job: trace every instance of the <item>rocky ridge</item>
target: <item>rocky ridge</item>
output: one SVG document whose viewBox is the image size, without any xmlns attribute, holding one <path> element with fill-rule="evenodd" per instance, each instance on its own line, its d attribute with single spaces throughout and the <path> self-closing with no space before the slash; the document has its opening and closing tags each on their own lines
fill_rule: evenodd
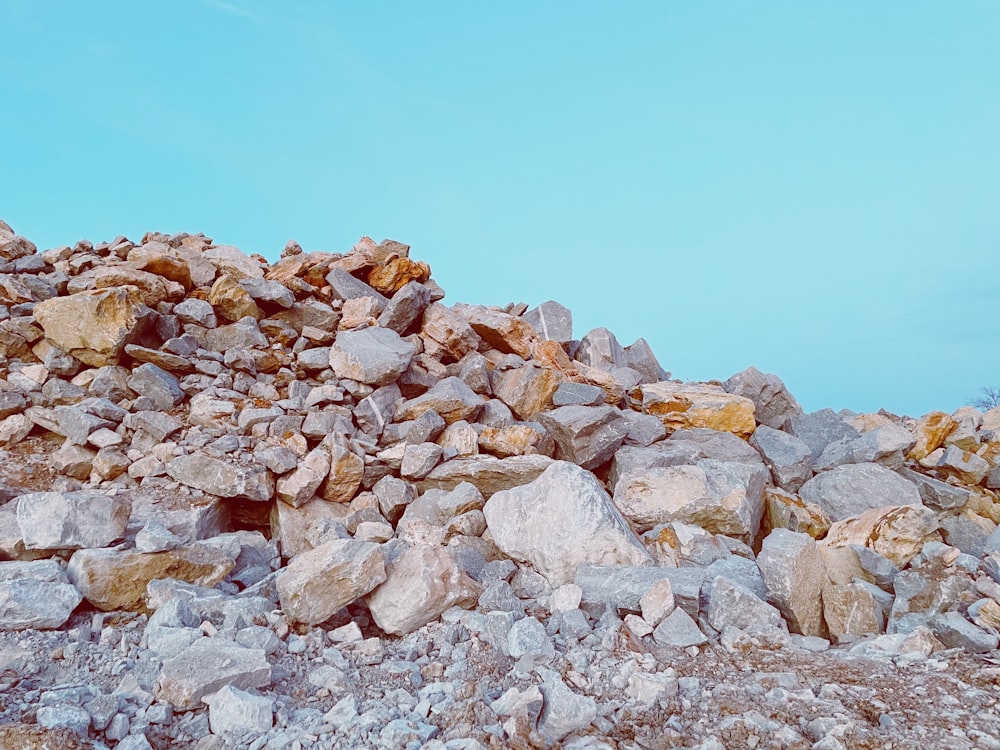
<svg viewBox="0 0 1000 750">
<path fill-rule="evenodd" d="M 183 747 L 574 748 L 723 748 L 1000 747 L 996 692 L 1000 605 L 1000 409 L 933 412 L 915 420 L 886 413 L 803 412 L 779 378 L 751 368 L 718 383 L 671 381 L 644 339 L 625 347 L 603 327 L 574 340 L 571 312 L 560 304 L 446 305 L 426 263 L 411 260 L 407 245 L 363 239 L 347 254 L 306 252 L 290 241 L 275 264 L 199 235 L 154 235 L 43 251 L 0 224 L 0 747 Z"/>
</svg>

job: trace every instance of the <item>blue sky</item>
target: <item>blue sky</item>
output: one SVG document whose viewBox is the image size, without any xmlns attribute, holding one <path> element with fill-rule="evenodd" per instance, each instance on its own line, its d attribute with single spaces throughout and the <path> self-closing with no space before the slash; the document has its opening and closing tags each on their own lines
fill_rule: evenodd
<svg viewBox="0 0 1000 750">
<path fill-rule="evenodd" d="M 450 300 L 488 304 L 555 299 L 573 309 L 577 336 L 606 325 L 626 344 L 643 335 L 675 378 L 720 380 L 752 364 L 781 376 L 803 406 L 918 414 L 957 408 L 1000 379 L 997 315 L 1000 254 L 1000 4 L 993 2 L 656 2 L 360 3 L 242 0 L 177 0 L 167 3 L 0 0 L 5 46 L 0 72 L 0 216 L 42 248 L 157 230 L 201 232 L 274 260 L 289 237 L 310 249 L 345 251 L 362 235 L 406 241 L 431 268 Z"/>
</svg>

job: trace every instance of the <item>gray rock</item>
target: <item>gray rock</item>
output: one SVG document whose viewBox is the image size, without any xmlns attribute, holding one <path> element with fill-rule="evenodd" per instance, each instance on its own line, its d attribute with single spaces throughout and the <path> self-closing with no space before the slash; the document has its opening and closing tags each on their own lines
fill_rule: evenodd
<svg viewBox="0 0 1000 750">
<path fill-rule="evenodd" d="M 948 476 L 954 476 L 964 483 L 970 485 L 977 485 L 991 472 L 991 466 L 987 461 L 976 454 L 962 449 L 954 445 L 948 445 L 935 466 L 938 471 Z"/>
<path fill-rule="evenodd" d="M 572 314 L 570 310 L 557 302 L 550 300 L 526 312 L 523 317 L 544 340 L 553 340 L 561 343 L 570 341 L 573 337 L 572 330 Z"/>
<path fill-rule="evenodd" d="M 361 430 L 367 434 L 377 438 L 381 435 L 386 425 L 392 421 L 395 410 L 403 399 L 400 389 L 396 383 L 377 389 L 361 401 L 353 411 L 354 418 Z"/>
<path fill-rule="evenodd" d="M 563 381 L 553 395 L 552 402 L 555 407 L 570 405 L 595 406 L 604 404 L 605 391 L 597 386 L 569 381 Z"/>
<path fill-rule="evenodd" d="M 167 702 L 176 710 L 185 711 L 194 710 L 201 705 L 202 699 L 226 686 L 241 689 L 263 688 L 271 684 L 271 668 L 263 649 L 244 648 L 222 639 L 202 638 L 192 644 L 177 656 L 165 662 L 156 681 L 155 694 L 157 699 Z"/>
<path fill-rule="evenodd" d="M 212 305 L 207 301 L 195 298 L 189 298 L 174 305 L 172 312 L 184 323 L 192 323 L 212 330 L 217 324 L 217 319 Z"/>
<path fill-rule="evenodd" d="M 90 435 L 101 428 L 115 428 L 115 423 L 87 413 L 78 407 L 61 405 L 55 407 L 55 416 L 59 424 L 60 431 L 72 445 L 85 445 Z"/>
<path fill-rule="evenodd" d="M 405 510 L 416 497 L 416 490 L 410 483 L 390 475 L 382 478 L 373 486 L 372 491 L 379 503 L 379 509 L 384 517 L 391 522 L 397 521 Z"/>
<path fill-rule="evenodd" d="M 106 492 L 91 491 L 63 492 L 40 492 L 21 495 L 17 500 L 17 520 L 26 549 L 72 549 L 105 547 L 124 536 L 131 510 L 130 498 L 122 494 L 110 495 Z"/>
<path fill-rule="evenodd" d="M 561 461 L 554 463 L 534 481 L 519 487 L 495 493 L 482 508 L 496 547 L 515 560 L 529 563 L 555 586 L 573 581 L 577 566 L 584 562 L 611 564 L 639 565 L 651 562 L 650 556 L 595 477 L 576 465 Z"/>
<path fill-rule="evenodd" d="M 583 603 L 609 606 L 639 612 L 642 597 L 655 584 L 663 580 L 668 580 L 677 606 L 684 609 L 692 616 L 698 616 L 700 592 L 705 579 L 705 571 L 697 568 L 674 568 L 645 566 L 582 564 L 577 569 L 574 581 L 581 589 Z"/>
<path fill-rule="evenodd" d="M 344 607 L 367 593 L 386 580 L 385 560 L 381 549 L 377 544 L 346 539 L 333 539 L 294 557 L 276 579 L 277 588 L 283 610 L 294 620 L 308 624 L 316 624 L 324 621 Z"/>
<path fill-rule="evenodd" d="M 166 471 L 172 478 L 181 483 L 221 497 L 246 499 L 265 502 L 271 499 L 274 493 L 274 478 L 262 467 L 252 466 L 238 466 L 198 453 L 177 457 L 166 463 Z"/>
<path fill-rule="evenodd" d="M 779 377 L 775 375 L 762 373 L 753 366 L 730 377 L 723 386 L 727 392 L 748 398 L 754 402 L 756 419 L 758 423 L 777 430 L 784 429 L 795 415 L 801 414 L 802 410 Z"/>
<path fill-rule="evenodd" d="M 698 446 L 692 443 L 667 441 L 646 447 L 625 445 L 615 452 L 608 478 L 609 487 L 615 488 L 623 475 L 632 472 L 639 472 L 654 468 L 665 468 L 677 466 L 692 465 L 704 456 Z"/>
<path fill-rule="evenodd" d="M 12 390 L 0 391 L 0 418 L 5 418 L 22 412 L 28 405 L 27 399 L 22 393 Z"/>
<path fill-rule="evenodd" d="M 826 632 L 823 616 L 822 593 L 827 580 L 825 564 L 814 539 L 808 535 L 789 531 L 785 529 L 775 529 L 765 539 L 756 560 L 767 587 L 768 600 L 780 610 L 787 621 L 791 631 L 802 635 L 824 637 Z"/>
<path fill-rule="evenodd" d="M 624 348 L 627 367 L 640 375 L 642 383 L 652 383 L 665 381 L 670 379 L 670 373 L 663 369 L 648 343 L 644 338 L 639 338 L 632 344 Z"/>
<path fill-rule="evenodd" d="M 536 659 L 548 659 L 554 656 L 554 647 L 542 623 L 533 617 L 524 617 L 513 624 L 508 633 L 508 645 L 507 652 L 512 658 L 519 659 L 524 656 L 534 657 Z"/>
<path fill-rule="evenodd" d="M 223 736 L 231 736 L 247 732 L 266 732 L 273 727 L 274 699 L 266 696 L 257 695 L 226 685 L 219 690 L 203 697 L 201 701 L 209 706 L 209 723 L 213 734 Z"/>
<path fill-rule="evenodd" d="M 298 507 L 311 500 L 330 471 L 331 461 L 330 454 L 324 447 L 320 446 L 309 452 L 292 472 L 278 479 L 276 483 L 276 498 L 294 507 Z"/>
<path fill-rule="evenodd" d="M 403 478 L 416 480 L 426 477 L 441 460 L 443 449 L 436 443 L 425 442 L 414 445 L 407 445 L 404 452 L 400 473 Z"/>
<path fill-rule="evenodd" d="M 136 534 L 135 539 L 136 550 L 140 552 L 160 552 L 176 549 L 184 545 L 185 541 L 171 532 L 156 519 L 149 519 Z"/>
<path fill-rule="evenodd" d="M 47 629 L 61 627 L 68 619 L 83 597 L 77 589 L 69 583 L 59 564 L 51 559 L 31 562 L 0 562 L 0 630 Z"/>
<path fill-rule="evenodd" d="M 386 565 L 386 580 L 366 597 L 366 602 L 374 620 L 385 632 L 397 635 L 405 635 L 435 619 L 452 606 L 475 607 L 480 591 L 479 585 L 462 570 L 448 549 L 440 547 L 416 546 L 409 548 Z"/>
<path fill-rule="evenodd" d="M 556 459 L 572 462 L 585 469 L 594 469 L 609 461 L 621 444 L 628 430 L 627 422 L 622 418 L 619 410 L 609 406 L 592 407 L 582 406 L 563 406 L 537 415 L 537 421 L 542 424 L 558 445 Z"/>
<path fill-rule="evenodd" d="M 77 706 L 65 704 L 43 706 L 37 710 L 37 721 L 39 725 L 47 729 L 58 730 L 66 730 L 80 737 L 87 737 L 90 726 L 90 716 L 85 709 Z"/>
<path fill-rule="evenodd" d="M 892 469 L 902 468 L 905 456 L 916 443 L 916 437 L 906 429 L 895 425 L 885 425 L 865 433 L 856 438 L 845 438 L 829 444 L 818 459 L 814 462 L 814 468 L 817 472 L 826 471 L 841 465 L 853 463 L 877 463 Z"/>
<path fill-rule="evenodd" d="M 751 437 L 750 443 L 762 456 L 770 471 L 775 484 L 789 492 L 797 492 L 802 485 L 812 477 L 812 452 L 804 441 L 792 435 L 761 424 Z"/>
<path fill-rule="evenodd" d="M 488 455 L 479 455 L 468 458 L 453 459 L 438 465 L 422 480 L 416 483 L 421 492 L 431 489 L 453 489 L 463 482 L 467 482 L 475 486 L 485 497 L 489 497 L 496 492 L 524 485 L 539 477 L 554 461 L 547 456 L 537 455 L 514 456 L 502 459 Z"/>
<path fill-rule="evenodd" d="M 409 282 L 396 292 L 385 307 L 378 319 L 379 325 L 393 330 L 403 336 L 417 321 L 430 303 L 431 293 L 429 288 L 417 282 Z"/>
<path fill-rule="evenodd" d="M 411 342 L 403 339 L 394 330 L 380 327 L 371 327 L 340 332 L 330 349 L 329 363 L 331 368 L 338 377 L 346 378 L 378 387 L 392 383 L 408 368 L 415 352 L 415 347 Z"/>
<path fill-rule="evenodd" d="M 133 370 L 132 375 L 128 380 L 128 386 L 141 396 L 145 396 L 151 399 L 159 410 L 168 410 L 183 400 L 185 395 L 176 376 L 151 363 L 146 363 Z"/>
<path fill-rule="evenodd" d="M 697 624 L 685 610 L 678 607 L 665 617 L 653 631 L 653 639 L 659 644 L 675 648 L 684 648 L 701 645 L 707 642 L 707 637 L 702 633 Z"/>
<path fill-rule="evenodd" d="M 815 412 L 793 415 L 789 420 L 788 431 L 795 436 L 803 440 L 811 449 L 813 461 L 817 460 L 829 444 L 842 439 L 853 439 L 859 437 L 859 432 L 841 417 L 830 409 L 826 409 Z"/>
<path fill-rule="evenodd" d="M 208 349 L 217 352 L 224 353 L 233 349 L 265 349 L 269 344 L 267 338 L 261 331 L 257 322 L 253 317 L 244 317 L 234 323 L 220 327 L 211 329 L 206 332 L 205 339 Z"/>
<path fill-rule="evenodd" d="M 340 268 L 333 268 L 327 275 L 325 279 L 331 288 L 334 299 L 344 300 L 365 297 L 370 297 L 376 301 L 378 311 L 382 313 L 388 301 L 384 296 L 369 285 Z"/>
<path fill-rule="evenodd" d="M 897 471 L 903 477 L 917 486 L 921 500 L 926 505 L 937 510 L 949 510 L 963 507 L 971 497 L 971 493 L 968 489 L 943 482 L 907 468 L 902 468 Z"/>
<path fill-rule="evenodd" d="M 760 454 L 745 440 L 730 432 L 704 428 L 687 428 L 677 430 L 671 434 L 664 446 L 671 444 L 691 444 L 696 446 L 701 453 L 701 457 L 729 462 L 755 464 L 762 464 L 763 460 Z"/>
<path fill-rule="evenodd" d="M 543 741 L 549 746 L 554 745 L 571 733 L 585 728 L 597 717 L 597 703 L 588 696 L 576 694 L 566 686 L 556 673 L 548 672 L 540 687 L 543 697 L 543 706 L 537 722 L 537 731 Z"/>
<path fill-rule="evenodd" d="M 661 420 L 655 416 L 629 410 L 622 413 L 629 428 L 624 441 L 625 445 L 648 446 L 663 439 L 666 434 L 666 430 Z"/>
<path fill-rule="evenodd" d="M 457 377 L 448 377 L 439 381 L 422 395 L 404 402 L 397 409 L 394 419 L 401 421 L 418 419 L 425 412 L 431 410 L 437 412 L 448 425 L 463 420 L 473 420 L 485 401 L 483 397 L 476 393 L 463 381 Z"/>
<path fill-rule="evenodd" d="M 981 629 L 968 620 L 958 612 L 951 611 L 933 616 L 929 623 L 931 629 L 935 636 L 948 648 L 961 648 L 971 653 L 986 653 L 997 649 L 1000 639 L 995 632 L 990 633 Z"/>
<path fill-rule="evenodd" d="M 627 361 L 624 349 L 611 331 L 602 327 L 589 331 L 582 339 L 575 355 L 576 360 L 588 366 L 609 372 L 617 368 L 627 367 Z"/>
<path fill-rule="evenodd" d="M 984 528 L 982 521 L 977 521 L 965 513 L 955 516 L 945 516 L 940 519 L 939 524 L 946 543 L 977 559 L 984 553 L 991 532 L 996 529 Z"/>
<path fill-rule="evenodd" d="M 920 505 L 920 494 L 916 485 L 885 467 L 872 463 L 844 465 L 818 475 L 804 484 L 799 493 L 803 500 L 817 504 L 827 515 L 834 522 L 858 515 L 872 509 L 888 506 Z"/>
<path fill-rule="evenodd" d="M 157 442 L 162 442 L 168 437 L 181 430 L 184 425 L 180 420 L 166 413 L 153 411 L 128 413 L 124 418 L 125 427 L 135 430 L 142 430 L 148 434 Z"/>
<path fill-rule="evenodd" d="M 719 632 L 730 626 L 743 631 L 753 626 L 763 625 L 784 628 L 784 624 L 779 611 L 759 598 L 748 589 L 726 578 L 720 576 L 713 579 L 706 613 L 708 621 Z"/>
<path fill-rule="evenodd" d="M 239 280 L 240 286 L 244 288 L 255 301 L 269 303 L 285 309 L 290 309 L 296 300 L 292 291 L 279 282 L 253 277 L 245 277 Z"/>
</svg>

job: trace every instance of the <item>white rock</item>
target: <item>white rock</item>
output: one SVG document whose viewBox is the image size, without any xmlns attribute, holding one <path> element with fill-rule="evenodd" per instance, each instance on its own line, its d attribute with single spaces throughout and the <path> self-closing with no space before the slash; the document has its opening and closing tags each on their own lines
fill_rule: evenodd
<svg viewBox="0 0 1000 750">
<path fill-rule="evenodd" d="M 27 549 L 72 549 L 104 547 L 123 536 L 128 522 L 131 506 L 129 499 L 124 495 L 110 495 L 105 492 L 92 491 L 64 492 L 39 492 L 22 495 L 17 499 L 17 521 Z"/>
<path fill-rule="evenodd" d="M 213 734 L 224 736 L 246 732 L 266 732 L 272 728 L 274 702 L 273 698 L 257 695 L 227 685 L 214 693 L 202 697 L 202 702 L 209 706 L 209 724 Z"/>
</svg>

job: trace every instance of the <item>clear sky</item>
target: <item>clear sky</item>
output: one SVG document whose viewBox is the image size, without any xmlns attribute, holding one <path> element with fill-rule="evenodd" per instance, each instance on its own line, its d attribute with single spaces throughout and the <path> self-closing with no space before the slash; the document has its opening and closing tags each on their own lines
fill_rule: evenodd
<svg viewBox="0 0 1000 750">
<path fill-rule="evenodd" d="M 605 325 L 626 344 L 643 335 L 675 378 L 720 380 L 752 364 L 781 376 L 804 407 L 921 414 L 935 408 L 955 410 L 985 385 L 1000 385 L 998 321 L 1000 249 L 1000 6 L 995 0 L 784 2 L 329 2 L 242 0 L 120 1 L 0 0 L 4 47 L 0 69 L 0 216 L 42 248 L 154 231 L 202 233 L 274 260 L 289 237 L 311 250 L 345 251 L 362 235 L 408 242 L 452 301 L 492 304 L 557 300 L 574 310 L 576 336 Z"/>
</svg>

